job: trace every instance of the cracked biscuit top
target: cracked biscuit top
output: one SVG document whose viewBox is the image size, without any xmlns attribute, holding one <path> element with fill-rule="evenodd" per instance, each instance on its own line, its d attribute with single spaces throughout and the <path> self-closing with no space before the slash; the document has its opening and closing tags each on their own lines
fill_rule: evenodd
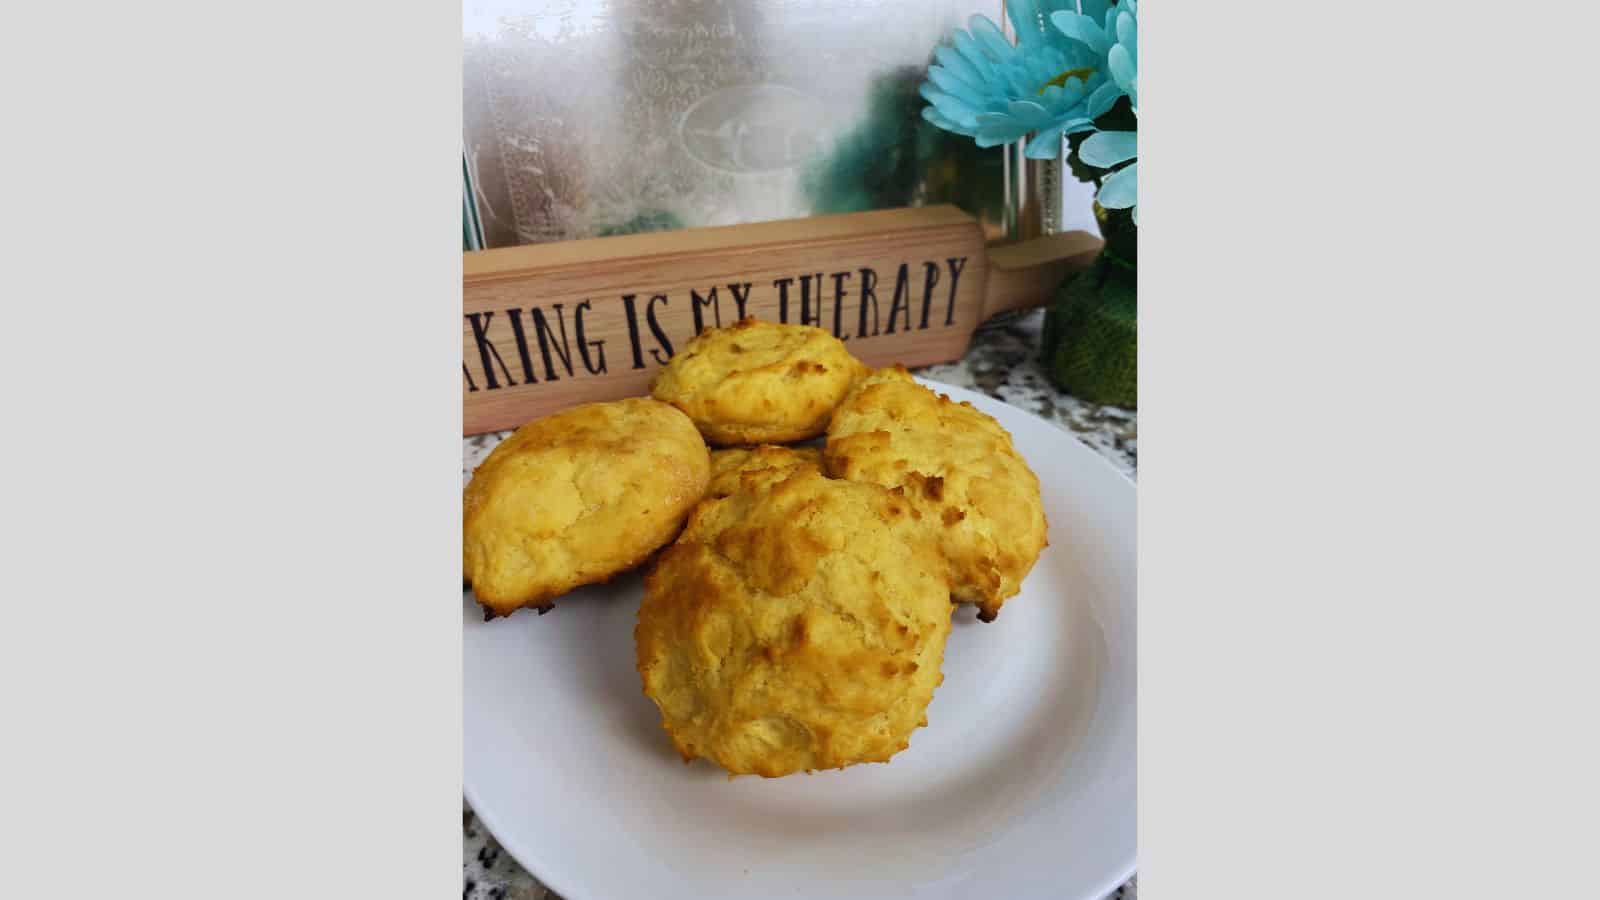
<svg viewBox="0 0 1600 900">
<path fill-rule="evenodd" d="M 1047 527 L 1038 479 L 1014 448 L 1010 434 L 993 418 L 964 402 L 957 403 L 916 383 L 902 366 L 878 370 L 860 381 L 832 417 L 823 461 L 828 476 L 900 489 L 937 529 L 944 552 L 951 564 L 952 593 L 956 600 L 978 604 L 980 619 L 992 622 L 1006 599 L 1015 595 L 1046 544 Z"/>
<path fill-rule="evenodd" d="M 652 397 L 670 404 L 685 412 L 713 445 L 730 446 L 801 441 L 823 434 L 833 410 L 854 382 L 869 370 L 850 354 L 843 343 L 820 328 L 790 324 L 778 324 L 747 318 L 726 328 L 704 330 L 673 356 L 651 384 Z"/>
<path fill-rule="evenodd" d="M 676 536 L 693 506 L 703 498 L 710 476 L 709 451 L 689 417 L 666 404 L 643 398 L 585 404 L 525 424 L 499 444 L 475 471 L 464 495 L 463 576 L 490 614 L 504 615 L 524 606 L 548 606 L 551 600 L 581 585 L 604 581 L 637 565 Z"/>
<path fill-rule="evenodd" d="M 635 633 L 637 661 L 644 691 L 659 708 L 666 731 L 685 761 L 705 757 L 732 773 L 772 776 L 886 760 L 909 745 L 911 731 L 926 723 L 925 710 L 942 678 L 941 667 L 952 611 L 944 564 L 932 535 L 906 500 L 878 486 L 829 479 L 801 465 L 783 477 L 746 479 L 730 496 L 705 500 L 694 512 L 682 536 L 660 556 L 648 575 Z"/>
<path fill-rule="evenodd" d="M 802 446 L 795 447 L 771 445 L 761 445 L 753 448 L 732 448 L 713 451 L 711 455 L 711 481 L 708 493 L 710 497 L 725 497 L 737 492 L 747 477 L 781 480 L 800 468 L 821 472 L 821 448 Z"/>
</svg>

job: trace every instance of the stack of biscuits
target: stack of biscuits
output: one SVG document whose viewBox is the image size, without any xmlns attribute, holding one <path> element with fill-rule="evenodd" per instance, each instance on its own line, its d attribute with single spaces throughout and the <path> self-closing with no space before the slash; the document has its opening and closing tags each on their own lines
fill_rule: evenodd
<svg viewBox="0 0 1600 900">
<path fill-rule="evenodd" d="M 888 759 L 908 745 L 937 687 L 954 604 L 973 603 L 982 621 L 994 621 L 1047 544 L 1038 480 L 994 418 L 920 385 L 899 365 L 873 371 L 821 328 L 745 320 L 726 328 L 705 330 L 668 361 L 645 398 L 587 404 L 525 424 L 496 448 L 474 474 L 464 499 L 464 576 L 490 617 L 525 608 L 549 609 L 555 597 L 643 565 L 645 590 L 635 631 L 636 659 L 645 692 L 659 708 L 665 730 L 684 759 L 707 758 L 733 774 L 776 776 Z M 825 435 L 822 447 L 800 444 Z"/>
</svg>

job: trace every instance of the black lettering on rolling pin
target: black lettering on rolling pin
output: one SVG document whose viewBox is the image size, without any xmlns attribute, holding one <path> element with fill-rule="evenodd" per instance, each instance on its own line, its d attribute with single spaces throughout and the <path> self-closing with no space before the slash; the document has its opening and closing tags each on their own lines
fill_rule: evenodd
<svg viewBox="0 0 1600 900">
<path fill-rule="evenodd" d="M 633 369 L 643 369 L 644 365 L 637 316 L 634 303 L 636 295 L 628 294 L 622 297 L 625 308 L 633 359 Z"/>
<path fill-rule="evenodd" d="M 592 305 L 590 300 L 586 299 L 575 306 L 575 331 L 579 346 L 580 357 L 586 370 L 591 374 L 605 374 L 606 366 L 604 349 L 605 341 L 600 339 L 591 343 L 585 340 L 584 314 Z M 592 344 L 599 358 L 597 366 L 591 359 L 589 349 Z"/>
<path fill-rule="evenodd" d="M 779 288 L 780 298 L 779 321 L 786 324 L 788 321 L 788 299 L 789 287 L 795 280 L 791 277 L 777 279 L 773 282 L 775 287 Z"/>
<path fill-rule="evenodd" d="M 950 271 L 950 279 L 949 298 L 947 304 L 947 316 L 944 324 L 949 327 L 953 322 L 953 312 L 959 278 L 962 273 L 967 262 L 968 257 L 947 258 Z M 926 313 L 924 313 L 924 328 L 926 320 Z"/>
<path fill-rule="evenodd" d="M 537 382 L 533 372 L 529 349 L 523 326 L 520 307 L 504 310 L 511 323 L 518 352 L 526 384 L 533 384 Z"/>
<path fill-rule="evenodd" d="M 489 323 L 492 319 L 493 312 L 467 314 L 473 333 L 475 343 L 479 352 L 481 364 L 486 377 L 487 389 L 493 390 L 500 388 L 491 359 L 498 364 L 508 386 L 516 386 L 497 350 L 487 337 L 486 331 Z"/>
<path fill-rule="evenodd" d="M 809 274 L 800 276 L 801 284 L 800 324 L 805 325 L 820 326 L 821 320 L 822 298 L 822 276 L 820 272 L 813 275 Z M 815 305 L 812 304 L 812 293 L 811 289 L 813 277 L 816 285 Z"/>
<path fill-rule="evenodd" d="M 934 290 L 939 281 L 940 275 L 939 267 L 933 262 L 924 262 L 925 276 L 923 307 L 923 320 L 926 321 Z"/>
<path fill-rule="evenodd" d="M 906 330 L 910 330 L 912 320 L 909 306 L 910 292 L 910 287 L 907 264 L 902 264 L 898 274 L 895 292 L 890 311 L 888 324 L 885 333 L 892 334 L 896 332 L 896 320 L 900 313 L 904 312 Z"/>
<path fill-rule="evenodd" d="M 561 303 L 553 304 L 560 331 L 560 345 L 555 345 L 555 334 L 549 327 L 543 312 L 537 306 L 530 309 L 533 319 L 539 346 L 548 380 L 558 380 L 552 362 L 552 348 L 561 360 L 568 376 L 573 376 L 570 347 L 568 343 Z"/>
<path fill-rule="evenodd" d="M 867 304 L 871 302 L 872 316 L 872 328 L 871 335 L 876 336 L 879 332 L 879 312 L 875 290 L 877 279 L 875 270 L 868 268 L 861 268 L 859 272 L 862 280 L 860 292 L 861 296 L 859 310 L 858 332 L 857 337 L 862 338 L 868 336 L 867 329 Z M 902 266 L 902 278 L 904 275 L 904 266 Z"/>
<path fill-rule="evenodd" d="M 698 336 L 704 329 L 703 308 L 708 306 L 713 310 L 715 327 L 721 328 L 720 313 L 720 307 L 717 286 L 712 286 L 707 298 L 702 298 L 697 291 L 691 289 L 690 293 L 695 332 Z"/>
<path fill-rule="evenodd" d="M 852 277 L 852 272 L 845 271 L 831 274 L 834 284 L 833 335 L 842 342 L 849 340 L 848 336 L 841 331 L 842 308 L 842 301 L 846 294 L 844 282 Z"/>
<path fill-rule="evenodd" d="M 737 317 L 740 321 L 746 317 L 746 306 L 752 285 L 750 282 L 746 282 L 741 285 L 731 283 L 727 285 L 733 294 L 737 306 Z"/>
<path fill-rule="evenodd" d="M 651 355 L 659 365 L 665 365 L 673 352 L 672 345 L 656 319 L 655 306 L 659 300 L 665 307 L 669 302 L 665 294 L 657 294 L 652 296 L 647 306 L 646 316 L 648 325 L 666 356 L 662 356 L 658 349 L 651 349 Z"/>
</svg>

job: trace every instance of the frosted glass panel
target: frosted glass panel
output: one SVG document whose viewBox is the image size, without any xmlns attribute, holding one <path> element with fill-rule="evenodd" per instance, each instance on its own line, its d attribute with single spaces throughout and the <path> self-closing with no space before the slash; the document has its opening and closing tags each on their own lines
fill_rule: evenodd
<svg viewBox="0 0 1600 900">
<path fill-rule="evenodd" d="M 784 2 L 777 0 L 634 0 L 501 2 L 464 4 L 464 143 L 484 240 L 489 247 L 678 227 L 729 224 L 935 202 L 953 202 L 976 214 L 997 237 L 1004 210 L 1003 150 L 980 150 L 968 139 L 942 133 L 921 121 L 917 88 L 936 42 L 978 11 L 1000 20 L 1001 3 L 939 0 L 870 0 L 866 2 Z"/>
</svg>

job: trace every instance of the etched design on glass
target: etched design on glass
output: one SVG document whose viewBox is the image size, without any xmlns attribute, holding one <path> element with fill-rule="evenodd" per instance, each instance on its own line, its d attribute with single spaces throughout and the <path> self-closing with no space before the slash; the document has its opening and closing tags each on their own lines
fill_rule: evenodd
<svg viewBox="0 0 1600 900">
<path fill-rule="evenodd" d="M 792 169 L 813 155 L 818 141 L 814 123 L 821 121 L 826 111 L 819 99 L 783 85 L 737 85 L 713 92 L 698 100 L 685 112 L 679 128 L 679 137 L 690 156 L 711 167 L 733 173 L 757 173 Z"/>
</svg>

